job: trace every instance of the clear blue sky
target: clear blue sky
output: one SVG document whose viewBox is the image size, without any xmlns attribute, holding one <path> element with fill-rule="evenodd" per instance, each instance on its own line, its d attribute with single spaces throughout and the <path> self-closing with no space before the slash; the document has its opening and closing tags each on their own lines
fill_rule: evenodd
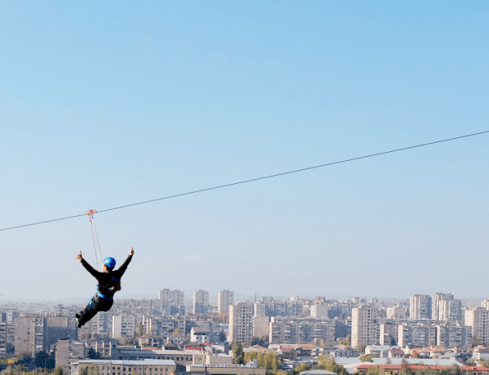
<svg viewBox="0 0 489 375">
<path fill-rule="evenodd" d="M 1 228 L 107 208 L 279 172 L 489 129 L 489 3 L 485 1 L 458 2 L 452 1 L 371 2 L 295 1 L 103 1 L 68 2 L 6 1 L 0 2 L 0 118 Z M 354 296 L 405 297 L 415 293 L 453 292 L 456 297 L 487 297 L 488 231 L 488 163 L 489 135 L 459 141 L 97 215 L 96 220 L 104 255 L 114 255 L 120 264 L 133 245 L 136 252 L 118 297 L 155 296 L 161 288 L 183 289 L 189 297 L 194 290 L 205 289 L 213 295 L 225 288 L 244 295 Z M 96 283 L 73 258 L 80 249 L 91 264 L 95 262 L 88 217 L 0 232 L 0 294 L 5 298 L 35 299 L 90 298 Z"/>
</svg>

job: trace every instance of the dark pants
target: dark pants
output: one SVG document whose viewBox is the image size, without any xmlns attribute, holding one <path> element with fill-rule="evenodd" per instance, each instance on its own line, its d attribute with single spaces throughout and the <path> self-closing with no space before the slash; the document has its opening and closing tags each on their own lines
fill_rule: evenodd
<svg viewBox="0 0 489 375">
<path fill-rule="evenodd" d="M 85 309 L 81 312 L 79 320 L 79 324 L 82 325 L 89 321 L 100 311 L 109 311 L 113 303 L 113 299 L 103 299 L 97 295 L 95 295 L 88 304 Z"/>
</svg>

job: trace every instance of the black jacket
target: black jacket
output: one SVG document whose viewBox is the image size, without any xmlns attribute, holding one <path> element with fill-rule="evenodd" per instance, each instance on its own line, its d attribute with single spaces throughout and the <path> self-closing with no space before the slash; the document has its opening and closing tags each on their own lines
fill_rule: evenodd
<svg viewBox="0 0 489 375">
<path fill-rule="evenodd" d="M 125 272 L 132 258 L 132 255 L 129 255 L 128 257 L 119 269 L 110 271 L 107 273 L 100 272 L 95 270 L 90 264 L 83 259 L 81 262 L 88 272 L 97 279 L 98 283 L 98 288 L 99 294 L 102 294 L 103 298 L 107 298 L 111 299 L 115 293 L 117 291 L 121 290 L 120 281 L 121 277 Z"/>
</svg>

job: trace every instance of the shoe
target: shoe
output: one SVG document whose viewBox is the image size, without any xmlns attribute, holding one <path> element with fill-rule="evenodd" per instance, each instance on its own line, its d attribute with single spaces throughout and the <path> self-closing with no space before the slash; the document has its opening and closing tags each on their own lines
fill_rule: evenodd
<svg viewBox="0 0 489 375">
<path fill-rule="evenodd" d="M 75 314 L 75 317 L 78 319 L 80 319 L 80 315 L 79 314 Z"/>
</svg>

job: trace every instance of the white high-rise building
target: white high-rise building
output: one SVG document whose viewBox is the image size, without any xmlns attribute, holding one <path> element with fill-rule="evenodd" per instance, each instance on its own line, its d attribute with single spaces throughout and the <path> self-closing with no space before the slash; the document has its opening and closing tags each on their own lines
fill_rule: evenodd
<svg viewBox="0 0 489 375">
<path fill-rule="evenodd" d="M 112 337 L 115 338 L 130 337 L 134 337 L 136 332 L 136 323 L 135 316 L 131 315 L 116 315 L 112 317 Z"/>
<path fill-rule="evenodd" d="M 218 293 L 218 312 L 219 314 L 228 313 L 229 311 L 229 306 L 233 305 L 234 303 L 234 292 L 227 290 L 223 290 Z"/>
<path fill-rule="evenodd" d="M 462 321 L 462 307 L 461 300 L 456 300 L 452 294 L 448 293 L 436 293 L 432 300 L 432 320 L 451 321 Z"/>
<path fill-rule="evenodd" d="M 202 290 L 193 293 L 193 312 L 194 314 L 203 313 L 207 313 L 208 309 L 209 301 L 209 292 Z"/>
<path fill-rule="evenodd" d="M 427 295 L 412 295 L 410 298 L 410 319 L 413 320 L 427 319 L 431 319 L 432 309 L 432 300 L 431 296 Z"/>
<path fill-rule="evenodd" d="M 251 344 L 253 337 L 253 324 L 254 308 L 254 304 L 250 302 L 242 302 L 234 305 L 229 306 L 229 335 L 228 340 L 230 343 L 239 342 L 243 344 Z"/>
<path fill-rule="evenodd" d="M 352 324 L 351 343 L 353 347 L 360 345 L 375 345 L 378 341 L 378 326 L 376 321 L 377 317 L 377 310 L 374 306 L 365 305 L 363 306 L 352 309 Z"/>
<path fill-rule="evenodd" d="M 165 304 L 179 306 L 179 307 L 184 306 L 184 292 L 179 290 L 162 289 L 158 294 L 158 299 L 162 300 L 164 305 Z"/>
</svg>

